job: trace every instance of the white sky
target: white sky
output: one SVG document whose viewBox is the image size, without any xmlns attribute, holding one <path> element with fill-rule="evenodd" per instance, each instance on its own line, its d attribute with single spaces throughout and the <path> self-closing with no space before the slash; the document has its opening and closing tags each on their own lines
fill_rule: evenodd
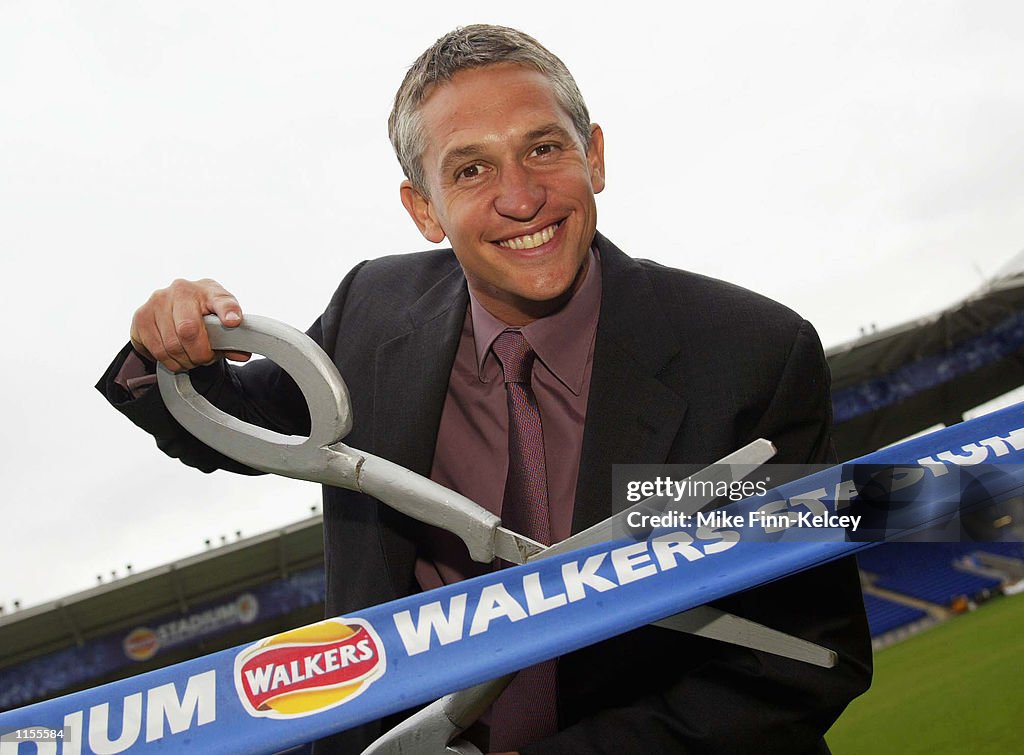
<svg viewBox="0 0 1024 755">
<path fill-rule="evenodd" d="M 106 404 L 92 386 L 126 337 L 131 314 L 150 292 L 177 277 L 215 277 L 237 294 L 245 310 L 281 319 L 303 329 L 317 316 L 346 270 L 363 258 L 427 247 L 397 202 L 400 173 L 385 134 L 390 101 L 407 65 L 437 37 L 456 25 L 485 21 L 517 26 L 537 37 L 568 63 L 606 137 L 608 188 L 599 199 L 599 228 L 627 252 L 733 281 L 779 299 L 815 322 L 827 347 L 851 338 L 869 322 L 884 327 L 940 308 L 965 295 L 1024 245 L 1024 6 L 1015 2 L 845 2 L 619 3 L 600 11 L 589 5 L 522 0 L 498 12 L 476 3 L 366 3 L 358 10 L 327 2 L 181 2 L 0 0 L 0 235 L 5 331 L 2 378 L 0 604 L 34 604 L 95 585 L 95 576 L 131 563 L 137 571 L 202 550 L 204 538 L 262 531 L 300 519 L 320 500 L 316 486 L 277 479 L 247 479 L 180 468 Z"/>
</svg>

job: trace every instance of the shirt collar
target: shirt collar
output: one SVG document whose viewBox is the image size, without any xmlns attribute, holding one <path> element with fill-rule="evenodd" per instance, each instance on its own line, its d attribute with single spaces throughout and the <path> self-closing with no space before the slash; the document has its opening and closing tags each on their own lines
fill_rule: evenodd
<svg viewBox="0 0 1024 755">
<path fill-rule="evenodd" d="M 586 365 L 594 339 L 600 310 L 601 290 L 600 257 L 595 247 L 591 247 L 589 266 L 580 287 L 568 302 L 558 311 L 521 328 L 522 332 L 540 360 L 554 376 L 574 394 L 578 396 L 582 391 Z M 493 342 L 501 332 L 511 327 L 489 313 L 470 290 L 469 296 L 479 380 L 487 382 L 483 368 Z"/>
</svg>

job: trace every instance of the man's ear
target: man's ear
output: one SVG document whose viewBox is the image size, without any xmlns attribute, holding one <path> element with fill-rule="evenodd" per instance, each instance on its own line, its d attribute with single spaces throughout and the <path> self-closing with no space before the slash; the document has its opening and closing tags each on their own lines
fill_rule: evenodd
<svg viewBox="0 0 1024 755">
<path fill-rule="evenodd" d="M 434 214 L 432 205 L 429 198 L 425 196 L 408 181 L 404 180 L 401 185 L 400 190 L 402 204 L 423 236 L 433 243 L 439 243 L 443 241 L 446 235 Z"/>
<path fill-rule="evenodd" d="M 587 157 L 594 194 L 599 193 L 605 188 L 605 175 L 603 131 L 597 123 L 591 125 L 591 134 L 590 145 L 587 151 Z"/>
</svg>

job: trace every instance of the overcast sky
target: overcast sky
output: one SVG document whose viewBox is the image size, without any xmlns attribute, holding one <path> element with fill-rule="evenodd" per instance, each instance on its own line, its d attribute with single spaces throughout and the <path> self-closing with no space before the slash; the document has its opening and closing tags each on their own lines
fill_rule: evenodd
<svg viewBox="0 0 1024 755">
<path fill-rule="evenodd" d="M 390 101 L 409 63 L 435 39 L 456 25 L 485 21 L 517 26 L 537 37 L 568 63 L 606 137 L 608 187 L 599 200 L 599 228 L 628 253 L 737 282 L 788 304 L 816 323 L 827 347 L 850 339 L 871 322 L 882 328 L 941 308 L 967 294 L 1024 246 L 1024 10 L 1018 2 L 627 2 L 598 11 L 595 5 L 522 1 L 497 12 L 476 2 L 362 4 L 357 10 L 332 2 L 182 2 L 0 0 L 0 235 L 5 331 L 1 380 L 3 493 L 0 604 L 34 604 L 86 588 L 130 562 L 137 571 L 203 550 L 203 539 L 256 533 L 306 517 L 320 495 L 312 484 L 202 474 L 178 466 L 106 404 L 92 386 L 125 339 L 133 309 L 175 277 L 214 277 L 236 293 L 246 311 L 271 316 L 305 330 L 351 265 L 366 257 L 427 248 L 397 201 L 401 174 L 385 134 Z"/>
</svg>

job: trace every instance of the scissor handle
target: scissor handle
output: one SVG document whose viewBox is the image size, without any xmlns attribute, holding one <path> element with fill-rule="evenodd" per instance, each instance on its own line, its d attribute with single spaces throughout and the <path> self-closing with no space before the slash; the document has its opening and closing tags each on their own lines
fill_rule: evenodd
<svg viewBox="0 0 1024 755">
<path fill-rule="evenodd" d="M 250 424 L 217 408 L 195 390 L 187 373 L 173 373 L 159 366 L 158 383 L 165 405 L 178 422 L 203 443 L 235 460 L 259 470 L 360 491 L 419 521 L 451 531 L 464 541 L 473 560 L 488 563 L 497 555 L 520 564 L 542 545 L 500 528 L 500 518 L 467 498 L 403 467 L 340 443 L 351 427 L 351 409 L 347 389 L 333 362 L 308 336 L 278 321 L 249 314 L 238 327 L 225 328 L 214 315 L 204 318 L 214 350 L 247 351 L 268 356 L 293 377 L 306 400 L 312 423 L 309 437 L 288 436 Z"/>
<path fill-rule="evenodd" d="M 248 423 L 217 408 L 195 390 L 187 372 L 175 374 L 158 364 L 158 385 L 165 405 L 182 426 L 207 445 L 236 460 L 258 469 L 294 477 L 301 477 L 312 459 L 324 456 L 308 453 L 337 442 L 347 434 L 352 426 L 351 409 L 348 391 L 335 365 L 320 347 L 304 333 L 278 321 L 256 315 L 246 315 L 240 325 L 230 328 L 223 326 L 216 315 L 208 315 L 204 319 L 212 349 L 216 350 L 245 351 L 267 356 L 294 379 L 305 399 L 309 410 L 311 429 L 308 437 L 289 436 Z"/>
</svg>

